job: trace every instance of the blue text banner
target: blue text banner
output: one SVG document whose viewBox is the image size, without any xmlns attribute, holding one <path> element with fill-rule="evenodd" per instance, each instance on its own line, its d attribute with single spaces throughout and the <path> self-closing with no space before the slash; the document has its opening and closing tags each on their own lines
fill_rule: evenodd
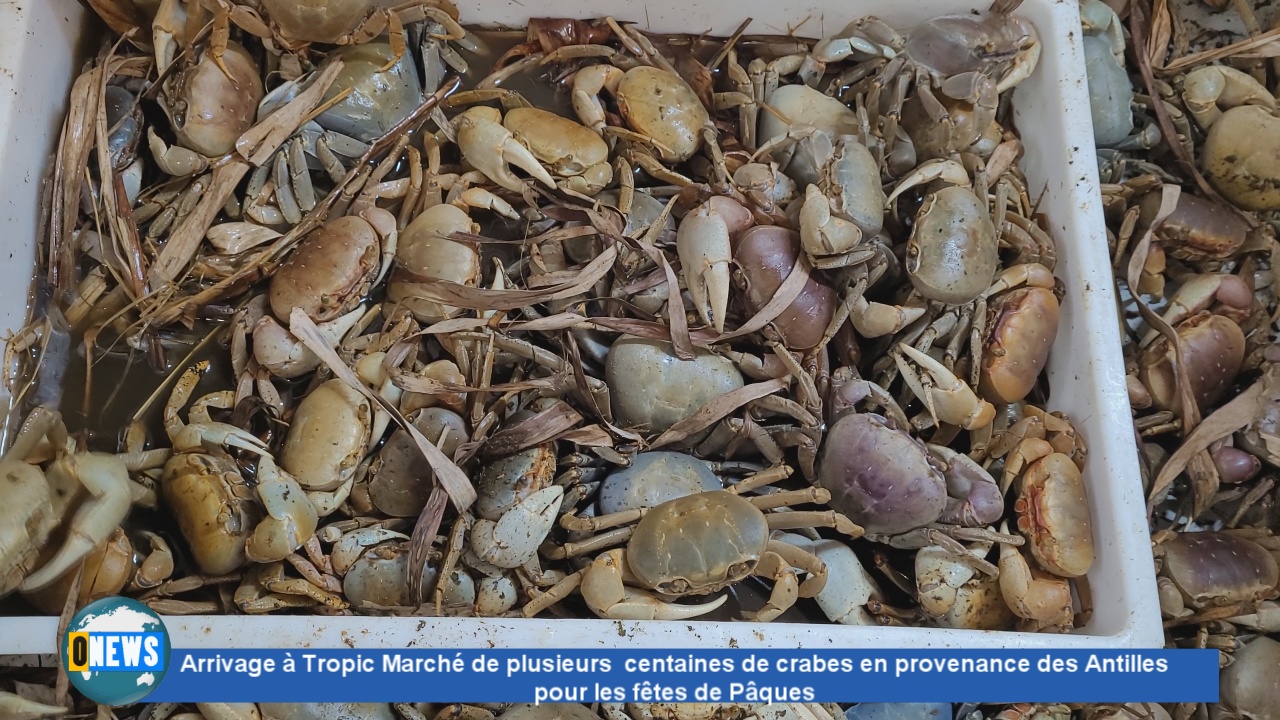
<svg viewBox="0 0 1280 720">
<path fill-rule="evenodd" d="M 520 650 L 329 649 L 199 650 L 174 648 L 166 677 L 148 700 L 156 702 L 761 702 L 1217 702 L 1219 655 L 1216 650 L 1057 651 L 1035 650 Z"/>
</svg>

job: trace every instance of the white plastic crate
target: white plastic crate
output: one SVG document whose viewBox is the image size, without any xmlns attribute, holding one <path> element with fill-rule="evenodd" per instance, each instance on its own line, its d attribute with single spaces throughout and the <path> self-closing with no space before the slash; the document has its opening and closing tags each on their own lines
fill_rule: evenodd
<svg viewBox="0 0 1280 720">
<path fill-rule="evenodd" d="M 1097 558 L 1089 575 L 1094 607 L 1092 622 L 1070 635 L 828 625 L 565 620 L 196 616 L 166 620 L 176 646 L 233 647 L 307 646 L 324 647 L 611 647 L 1154 648 L 1163 646 L 1144 505 L 1130 419 L 1098 185 L 1076 2 L 1068 0 L 1026 0 L 1017 12 L 1035 24 L 1044 48 L 1037 72 L 1017 89 L 1014 113 L 1027 150 L 1023 163 L 1033 196 L 1048 187 L 1042 205 L 1058 245 L 1058 273 L 1066 287 L 1059 335 L 1048 365 L 1053 409 L 1068 412 L 1089 446 L 1086 480 L 1093 514 Z M 24 324 L 26 298 L 18 289 L 30 285 L 38 219 L 39 184 L 56 146 L 82 34 L 88 25 L 78 0 L 30 0 L 0 5 L 0 123 L 5 141 L 0 148 L 0 240 L 8 251 L 0 255 L 0 323 L 8 333 Z M 865 0 L 736 0 L 649 0 L 641 6 L 617 0 L 546 0 L 528 4 L 510 0 L 470 0 L 462 4 L 463 22 L 520 26 L 531 16 L 588 18 L 610 15 L 658 32 L 704 31 L 726 37 L 747 17 L 755 18 L 749 32 L 825 37 L 856 17 L 872 14 L 903 30 L 934 16 L 983 9 L 983 0 L 920 0 L 912 3 Z M 55 617 L 0 617 L 0 653 L 53 653 Z"/>
</svg>

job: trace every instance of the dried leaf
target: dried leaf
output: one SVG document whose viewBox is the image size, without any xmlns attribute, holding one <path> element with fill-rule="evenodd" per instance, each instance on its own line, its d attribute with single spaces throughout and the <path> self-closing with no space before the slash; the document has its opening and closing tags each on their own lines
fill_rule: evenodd
<svg viewBox="0 0 1280 720">
<path fill-rule="evenodd" d="M 545 442 L 576 427 L 584 418 L 566 402 L 558 400 L 550 407 L 527 419 L 505 428 L 489 437 L 484 446 L 484 453 L 494 455 L 508 455 Z"/>
<path fill-rule="evenodd" d="M 149 25 L 146 20 L 138 11 L 132 0 L 86 0 L 88 4 L 111 30 L 120 35 L 124 35 L 143 27 Z M 149 48 L 147 33 L 140 33 L 134 32 L 131 40 L 144 49 Z"/>
<path fill-rule="evenodd" d="M 238 160 L 232 159 L 214 168 L 209 188 L 191 212 L 172 232 L 158 255 L 150 273 L 150 281 L 155 289 L 159 289 L 176 278 L 194 257 L 208 229 L 225 206 L 227 199 L 234 193 L 240 182 L 248 172 L 249 165 Z"/>
<path fill-rule="evenodd" d="M 1212 444 L 1228 436 L 1247 425 L 1255 416 L 1266 385 L 1276 379 L 1273 372 L 1269 370 L 1267 375 L 1260 379 L 1241 394 L 1219 408 L 1195 428 L 1186 438 L 1181 445 L 1165 462 L 1152 485 L 1148 500 L 1148 506 L 1153 507 L 1163 498 L 1165 493 L 1176 477 L 1185 469 L 1192 458 L 1206 452 Z"/>
<path fill-rule="evenodd" d="M 49 282 L 57 289 L 63 283 L 75 283 L 75 264 L 78 259 L 73 247 L 72 236 L 76 227 L 83 183 L 96 136 L 95 113 L 100 104 L 103 85 L 101 65 L 78 76 L 73 86 L 69 101 L 69 109 L 63 126 L 53 181 L 54 194 L 49 229 Z"/>
<path fill-rule="evenodd" d="M 651 448 L 657 448 L 674 442 L 678 442 L 707 428 L 730 414 L 740 407 L 751 401 L 784 389 L 790 385 L 790 378 L 780 378 L 763 382 L 751 384 L 717 397 L 700 407 L 694 414 L 677 423 L 661 435 L 651 444 Z"/>
<path fill-rule="evenodd" d="M 209 229 L 205 236 L 218 252 L 230 255 L 238 254 L 245 251 L 282 237 L 281 233 L 271 228 L 249 222 L 227 222 L 214 225 Z"/>
<path fill-rule="evenodd" d="M 393 384 L 404 391 L 432 395 L 454 393 L 527 391 L 528 390 L 554 390 L 563 387 L 561 378 L 538 378 L 516 382 L 489 385 L 482 388 L 443 382 L 409 372 L 399 368 L 391 368 L 389 373 Z"/>
<path fill-rule="evenodd" d="M 261 166 L 270 160 L 280 145 L 297 131 L 308 115 L 317 107 L 343 67 L 342 61 L 334 60 L 321 71 L 315 81 L 306 89 L 285 105 L 261 120 L 237 139 L 235 144 L 236 152 L 244 159 L 255 166 Z"/>
<path fill-rule="evenodd" d="M 1169 50 L 1169 43 L 1172 36 L 1172 21 L 1169 10 L 1167 0 L 1154 0 L 1152 11 L 1150 36 L 1146 45 L 1146 54 L 1152 67 L 1161 67 L 1167 58 Z"/>
<path fill-rule="evenodd" d="M 1182 57 L 1159 69 L 1162 74 L 1174 74 L 1184 72 L 1190 68 L 1230 57 L 1242 58 L 1261 58 L 1280 57 L 1280 26 L 1253 37 L 1218 48 L 1210 49 Z"/>
<path fill-rule="evenodd" d="M 480 310 L 510 310 L 553 300 L 568 298 L 584 293 L 609 272 L 618 255 L 617 246 L 611 246 L 576 273 L 576 279 L 558 286 L 541 290 L 495 290 L 478 288 L 410 273 L 399 267 L 393 272 L 415 284 L 414 296 L 456 307 Z"/>
<path fill-rule="evenodd" d="M 411 535 L 409 556 L 407 562 L 408 584 L 415 606 L 420 606 L 422 595 L 422 578 L 430 556 L 430 549 L 442 523 L 448 497 L 438 482 L 433 488 L 427 502 L 420 514 Z"/>
<path fill-rule="evenodd" d="M 751 318 L 743 325 L 737 329 L 719 336 L 717 342 L 743 336 L 762 329 L 788 309 L 803 290 L 810 276 L 810 266 L 805 255 L 800 253 L 792 269 L 769 301 Z"/>
<path fill-rule="evenodd" d="M 669 342 L 672 340 L 670 329 L 667 325 L 661 323 L 630 318 L 592 317 L 589 324 L 597 329 L 619 332 L 638 337 Z M 719 336 L 712 331 L 704 329 L 699 329 L 690 332 L 690 339 L 692 344 L 698 347 L 709 348 L 715 343 Z"/>
<path fill-rule="evenodd" d="M 477 498 L 476 492 L 468 479 L 458 466 L 430 441 L 389 402 L 363 384 L 323 338 L 315 324 L 301 308 L 294 308 L 290 317 L 290 332 L 316 354 L 336 376 L 342 379 L 373 402 L 382 406 L 412 437 L 459 512 L 465 511 Z"/>
<path fill-rule="evenodd" d="M 661 213 L 649 226 L 643 236 L 636 241 L 637 246 L 658 266 L 667 285 L 667 314 L 670 336 L 675 355 L 682 360 L 694 359 L 693 347 L 688 328 L 686 310 L 684 306 L 678 279 L 673 268 L 662 251 L 657 248 L 655 244 L 678 200 L 678 196 L 673 196 L 664 207 Z M 613 225 L 622 221 L 616 220 Z"/>
<path fill-rule="evenodd" d="M 586 447 L 613 447 L 614 443 L 611 435 L 601 426 L 595 424 L 572 430 L 559 435 L 555 439 L 569 442 Z"/>
</svg>

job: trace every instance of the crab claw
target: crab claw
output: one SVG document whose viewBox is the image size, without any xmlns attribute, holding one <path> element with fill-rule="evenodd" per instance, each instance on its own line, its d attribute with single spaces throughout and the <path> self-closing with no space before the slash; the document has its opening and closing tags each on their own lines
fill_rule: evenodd
<svg viewBox="0 0 1280 720">
<path fill-rule="evenodd" d="M 886 200 L 886 205 L 891 204 L 899 195 L 915 186 L 937 180 L 942 180 L 955 185 L 969 185 L 968 173 L 960 162 L 955 160 L 931 160 L 920 165 L 913 171 L 902 178 Z"/>
<path fill-rule="evenodd" d="M 588 605 L 599 617 L 620 620 L 682 620 L 700 616 L 719 608 L 727 599 L 727 594 L 707 603 L 692 605 L 667 603 L 652 593 L 640 589 L 628 587 L 623 584 L 624 550 L 616 549 L 604 553 L 597 557 L 583 575 L 580 591 Z"/>
<path fill-rule="evenodd" d="M 153 128 L 148 128 L 147 134 L 148 140 L 148 146 L 158 167 L 166 173 L 175 177 L 185 177 L 204 172 L 208 167 L 208 162 L 204 157 L 193 151 L 180 146 L 170 146 L 161 139 Z"/>
<path fill-rule="evenodd" d="M 277 377 L 288 379 L 296 378 L 319 367 L 322 361 L 287 329 L 280 325 L 271 315 L 264 315 L 253 329 L 253 355 L 258 364 Z M 331 348 L 337 346 L 348 331 L 355 327 L 367 309 L 363 304 L 347 314 L 333 320 L 316 325 L 320 334 Z"/>
<path fill-rule="evenodd" d="M 492 181 L 510 191 L 520 193 L 524 191 L 523 181 L 509 170 L 508 165 L 513 165 L 523 170 L 552 190 L 556 188 L 554 179 L 531 152 L 515 138 L 513 134 L 499 123 L 500 115 L 496 109 L 485 107 L 476 107 L 466 111 L 457 118 L 457 143 L 467 161 Z"/>
<path fill-rule="evenodd" d="M 860 295 L 851 301 L 850 318 L 858 335 L 869 339 L 897 333 L 904 329 L 923 315 L 926 308 L 909 306 L 903 307 L 871 302 Z"/>
<path fill-rule="evenodd" d="M 480 560 L 505 569 L 520 567 L 536 557 L 537 549 L 553 527 L 563 498 L 563 489 L 558 486 L 552 486 L 533 493 L 512 508 L 496 522 L 482 519 L 475 522 L 470 533 L 471 549 Z"/>
<path fill-rule="evenodd" d="M 848 220 L 832 214 L 829 200 L 816 185 L 807 185 L 806 196 L 800 211 L 799 220 L 802 245 L 806 253 L 817 257 L 842 254 L 854 248 L 862 242 L 863 236 L 862 229 Z"/>
<path fill-rule="evenodd" d="M 685 216 L 678 229 L 676 243 L 685 283 L 701 318 L 718 332 L 723 332 L 730 290 L 730 264 L 732 257 L 731 238 L 750 226 L 752 219 L 750 211 L 731 199 L 716 195 Z"/>
<path fill-rule="evenodd" d="M 188 41 L 187 26 L 193 21 L 202 17 L 191 17 L 188 12 L 187 4 L 178 0 L 162 0 L 157 9 L 152 25 L 152 42 L 158 72 L 162 76 L 178 54 L 180 42 Z M 196 3 L 197 16 L 203 16 L 203 7 Z"/>
<path fill-rule="evenodd" d="M 271 457 L 264 455 L 259 462 L 257 476 L 258 482 L 257 491 L 268 516 L 259 523 L 245 545 L 245 554 L 250 561 L 263 563 L 283 560 L 300 547 L 314 535 L 319 519 L 317 511 L 297 481 L 286 473 L 278 469 Z"/>
<path fill-rule="evenodd" d="M 211 422 L 185 426 L 172 440 L 175 451 L 181 452 L 198 449 L 206 442 L 211 444 L 239 448 L 263 455 L 267 455 L 267 445 L 255 436 L 237 427 L 225 423 Z"/>
<path fill-rule="evenodd" d="M 131 482 L 124 464 L 113 455 L 90 453 L 86 454 L 66 454 L 55 460 L 46 473 L 53 487 L 67 487 L 81 484 L 89 491 L 90 498 L 81 505 L 72 518 L 68 529 L 67 538 L 56 554 L 36 572 L 27 577 L 19 587 L 20 591 L 26 592 L 39 590 L 49 586 L 105 541 L 124 520 L 132 503 Z"/>
<path fill-rule="evenodd" d="M 897 348 L 922 368 L 931 377 L 931 382 L 923 381 L 899 353 L 893 356 L 905 380 L 915 395 L 925 403 L 935 422 L 940 421 L 970 430 L 986 426 L 994 420 L 995 410 L 992 404 L 979 398 L 968 386 L 936 359 L 902 342 Z"/>
</svg>

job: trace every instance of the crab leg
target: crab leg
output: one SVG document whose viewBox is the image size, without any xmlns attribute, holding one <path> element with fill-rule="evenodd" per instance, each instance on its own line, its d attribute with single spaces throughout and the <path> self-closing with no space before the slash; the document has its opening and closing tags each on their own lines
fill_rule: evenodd
<svg viewBox="0 0 1280 720">
<path fill-rule="evenodd" d="M 798 529 L 816 527 L 830 527 L 840 533 L 856 539 L 864 535 L 864 529 L 842 514 L 834 511 L 793 511 L 782 513 L 769 513 L 765 515 L 770 531 L 777 530 Z"/>
<path fill-rule="evenodd" d="M 948 370 L 945 366 L 928 355 L 906 344 L 900 344 L 897 349 L 919 365 L 933 379 L 929 380 L 922 379 L 899 354 L 894 354 L 894 360 L 913 393 L 925 403 L 936 424 L 939 420 L 970 430 L 990 424 L 995 414 L 994 405 L 978 397 L 965 383 Z"/>
<path fill-rule="evenodd" d="M 782 545 L 777 541 L 769 541 L 768 550 L 763 553 L 752 575 L 772 580 L 774 584 L 768 600 L 762 609 L 755 613 L 744 613 L 744 619 L 759 622 L 770 622 L 784 613 L 794 605 L 799 596 L 799 584 L 796 572 L 783 558 L 779 553 L 773 551 L 775 545 Z"/>
</svg>

